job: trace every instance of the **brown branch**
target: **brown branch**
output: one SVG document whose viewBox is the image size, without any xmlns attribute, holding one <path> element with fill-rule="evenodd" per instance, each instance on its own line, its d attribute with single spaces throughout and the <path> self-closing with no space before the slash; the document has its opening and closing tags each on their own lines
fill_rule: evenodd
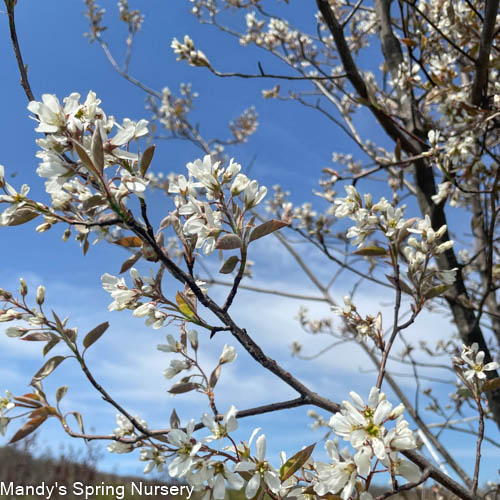
<svg viewBox="0 0 500 500">
<path fill-rule="evenodd" d="M 163 251 L 153 237 L 150 236 L 145 228 L 138 224 L 129 210 L 124 217 L 123 222 L 139 237 L 153 248 L 160 260 L 173 277 L 182 283 L 187 284 L 196 296 L 200 303 L 212 312 L 230 329 L 232 334 L 252 358 L 295 390 L 309 403 L 331 412 L 336 412 L 340 410 L 340 405 L 315 393 L 284 369 L 274 360 L 268 357 L 254 340 L 248 334 L 246 330 L 236 325 L 231 316 L 213 301 L 208 295 L 204 295 L 196 283 L 194 278 L 186 273 L 173 262 Z"/>
<path fill-rule="evenodd" d="M 475 64 L 475 76 L 472 87 L 471 94 L 471 101 L 473 105 L 480 106 L 487 108 L 487 94 L 489 67 L 489 58 L 494 35 L 496 19 L 499 8 L 499 0 L 486 0 L 483 28 L 481 32 L 479 51 Z"/>
<path fill-rule="evenodd" d="M 35 98 L 30 85 L 27 74 L 27 66 L 24 64 L 20 48 L 16 30 L 15 17 L 14 11 L 16 2 L 13 0 L 4 0 L 7 8 L 9 23 L 10 36 L 18 67 L 21 79 L 21 84 L 27 97 L 30 102 L 35 100 Z"/>
<path fill-rule="evenodd" d="M 431 474 L 431 470 L 426 468 L 423 472 L 420 478 L 417 482 L 411 482 L 399 487 L 394 491 L 389 491 L 381 495 L 377 496 L 374 500 L 385 500 L 385 499 L 398 494 L 403 491 L 408 491 L 413 489 L 425 482 L 429 478 Z"/>
<path fill-rule="evenodd" d="M 261 79 L 265 78 L 274 79 L 279 79 L 293 81 L 305 81 L 328 80 L 332 80 L 336 79 L 345 78 L 347 75 L 317 76 L 297 76 L 287 75 L 271 74 L 265 73 L 260 63 L 258 64 L 260 72 L 259 74 L 251 74 L 236 72 L 224 73 L 217 70 L 210 66 L 207 67 L 213 74 L 219 77 L 224 78 L 236 77 L 246 79 Z"/>
</svg>

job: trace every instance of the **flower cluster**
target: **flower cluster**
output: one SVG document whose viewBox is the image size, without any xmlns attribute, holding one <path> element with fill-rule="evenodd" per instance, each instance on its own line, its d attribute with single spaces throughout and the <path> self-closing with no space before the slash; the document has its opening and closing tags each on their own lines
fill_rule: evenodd
<svg viewBox="0 0 500 500">
<path fill-rule="evenodd" d="M 380 346 L 382 343 L 382 318 L 380 313 L 375 317 L 369 315 L 364 318 L 358 313 L 356 307 L 349 296 L 343 296 L 344 307 L 332 306 L 332 312 L 337 315 L 342 316 L 346 321 L 349 326 L 353 328 L 356 333 L 356 340 L 360 341 L 368 337 L 372 338 Z"/>
<path fill-rule="evenodd" d="M 204 254 L 210 254 L 215 248 L 219 236 L 224 233 L 234 233 L 240 238 L 244 229 L 243 218 L 244 214 L 258 205 L 267 193 L 267 187 L 259 186 L 257 180 L 250 180 L 246 175 L 239 173 L 242 166 L 232 160 L 226 168 L 222 167 L 220 162 L 213 162 L 210 156 L 206 155 L 203 160 L 199 159 L 187 164 L 189 175 L 188 180 L 184 175 L 180 175 L 173 179 L 169 187 L 169 192 L 175 196 L 176 215 L 186 218 L 182 230 L 185 237 L 194 239 L 195 248 L 203 248 Z M 241 208 L 234 204 L 229 209 L 229 201 L 235 201 L 240 194 L 243 199 Z M 201 189 L 205 193 L 206 201 L 199 201 Z M 229 191 L 229 199 L 226 200 L 224 191 Z M 223 228 L 225 222 L 229 229 Z"/>
<path fill-rule="evenodd" d="M 211 66 L 207 58 L 203 52 L 195 49 L 194 42 L 188 35 L 184 35 L 184 43 L 180 42 L 175 38 L 172 40 L 171 47 L 177 56 L 177 61 L 185 60 L 192 66 Z"/>
<path fill-rule="evenodd" d="M 470 346 L 463 345 L 460 357 L 453 358 L 455 368 L 463 380 L 474 383 L 481 383 L 485 381 L 487 377 L 485 372 L 497 370 L 500 368 L 500 364 L 495 361 L 491 361 L 485 364 L 484 361 L 485 355 L 484 351 L 479 351 L 478 343 L 474 343 Z"/>
<path fill-rule="evenodd" d="M 439 271 L 430 265 L 431 259 L 437 257 L 451 248 L 455 242 L 451 240 L 439 241 L 448 233 L 446 224 L 436 230 L 432 227 L 430 218 L 427 214 L 423 219 L 414 218 L 410 219 L 403 218 L 405 206 L 395 208 L 384 198 L 374 205 L 370 194 L 365 194 L 363 199 L 354 186 L 346 186 L 347 197 L 334 199 L 335 216 L 340 218 L 347 217 L 355 221 L 355 225 L 350 227 L 347 232 L 347 237 L 353 239 L 352 244 L 358 245 L 359 250 L 355 253 L 368 256 L 382 256 L 391 255 L 392 259 L 397 259 L 400 251 L 404 255 L 408 264 L 408 270 L 407 275 L 410 281 L 414 285 L 416 296 L 421 297 L 425 296 L 429 297 L 438 295 L 437 290 L 445 291 L 435 287 L 435 278 L 445 286 L 454 283 L 457 269 Z M 389 243 L 389 251 L 382 247 L 368 245 L 366 240 L 377 231 L 382 232 Z M 405 291 L 412 293 L 407 285 Z"/>
</svg>

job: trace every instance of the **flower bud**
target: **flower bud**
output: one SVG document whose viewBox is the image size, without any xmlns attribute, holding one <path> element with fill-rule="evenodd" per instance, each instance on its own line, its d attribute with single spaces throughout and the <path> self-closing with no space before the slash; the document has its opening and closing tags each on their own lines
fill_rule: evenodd
<svg viewBox="0 0 500 500">
<path fill-rule="evenodd" d="M 233 196 L 236 196 L 245 190 L 248 185 L 250 181 L 246 175 L 242 174 L 238 174 L 234 180 L 232 185 L 230 189 L 230 191 Z"/>
<path fill-rule="evenodd" d="M 7 299 L 8 299 L 12 298 L 12 294 L 6 290 L 0 288 L 0 297 Z"/>
<path fill-rule="evenodd" d="M 219 364 L 221 365 L 232 362 L 237 356 L 235 349 L 231 346 L 227 344 L 224 345 L 223 351 L 219 359 Z"/>
<path fill-rule="evenodd" d="M 198 348 L 198 335 L 196 331 L 197 330 L 190 330 L 187 332 L 187 336 L 189 340 L 191 346 L 195 352 Z"/>
<path fill-rule="evenodd" d="M 28 288 L 26 283 L 24 279 L 22 278 L 20 278 L 20 290 L 19 288 L 20 293 L 23 297 L 27 295 L 28 291 Z"/>
<path fill-rule="evenodd" d="M 46 290 L 44 286 L 42 285 L 41 285 L 37 288 L 36 299 L 36 303 L 40 306 L 44 303 L 45 297 L 45 292 Z"/>
<path fill-rule="evenodd" d="M 64 242 L 68 241 L 71 235 L 71 231 L 69 228 L 65 230 L 63 234 L 62 239 Z"/>
<path fill-rule="evenodd" d="M 441 244 L 436 248 L 435 252 L 436 254 L 440 254 L 445 252 L 453 246 L 454 242 L 453 240 L 449 240 Z"/>
<path fill-rule="evenodd" d="M 36 231 L 40 233 L 43 233 L 49 230 L 49 229 L 53 226 L 49 223 L 46 222 L 41 224 L 36 227 Z"/>
</svg>

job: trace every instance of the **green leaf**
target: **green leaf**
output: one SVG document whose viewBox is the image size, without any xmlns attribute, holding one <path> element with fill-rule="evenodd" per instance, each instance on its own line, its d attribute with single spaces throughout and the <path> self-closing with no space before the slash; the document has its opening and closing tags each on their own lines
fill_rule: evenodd
<svg viewBox="0 0 500 500">
<path fill-rule="evenodd" d="M 364 256 L 371 256 L 373 257 L 384 256 L 388 255 L 387 249 L 373 245 L 372 245 L 360 249 L 353 252 L 355 255 Z"/>
<path fill-rule="evenodd" d="M 239 258 L 236 256 L 232 256 L 227 259 L 219 270 L 219 273 L 226 274 L 230 274 L 234 269 L 239 261 Z"/>
<path fill-rule="evenodd" d="M 150 145 L 143 153 L 141 159 L 140 166 L 139 170 L 142 177 L 144 177 L 146 174 L 149 168 L 153 158 L 155 151 L 155 145 Z"/>
<path fill-rule="evenodd" d="M 430 299 L 434 298 L 441 295 L 447 291 L 451 286 L 451 285 L 442 284 L 434 287 L 425 293 L 425 297 L 427 300 Z"/>
<path fill-rule="evenodd" d="M 177 292 L 176 297 L 176 301 L 179 311 L 185 316 L 189 319 L 192 319 L 196 317 L 196 315 L 195 311 L 193 311 L 192 307 L 181 292 Z"/>
<path fill-rule="evenodd" d="M 316 443 L 313 444 L 301 450 L 294 455 L 283 464 L 280 469 L 280 477 L 282 482 L 288 479 L 297 471 L 304 465 L 311 456 L 314 449 Z"/>
<path fill-rule="evenodd" d="M 289 225 L 288 223 L 278 220 L 273 219 L 265 222 L 254 229 L 250 235 L 249 242 L 251 242 L 255 240 L 263 237 L 271 233 Z"/>
<path fill-rule="evenodd" d="M 60 363 L 67 358 L 63 356 L 56 356 L 49 359 L 38 371 L 34 376 L 31 383 L 42 380 L 52 373 L 57 367 Z"/>
<path fill-rule="evenodd" d="M 493 379 L 486 381 L 483 385 L 481 389 L 482 392 L 490 391 L 498 389 L 500 389 L 500 377 L 498 377 Z"/>
<path fill-rule="evenodd" d="M 83 345 L 86 349 L 98 340 L 105 332 L 109 327 L 109 322 L 104 322 L 97 326 L 88 333 L 85 337 L 83 341 Z"/>
</svg>

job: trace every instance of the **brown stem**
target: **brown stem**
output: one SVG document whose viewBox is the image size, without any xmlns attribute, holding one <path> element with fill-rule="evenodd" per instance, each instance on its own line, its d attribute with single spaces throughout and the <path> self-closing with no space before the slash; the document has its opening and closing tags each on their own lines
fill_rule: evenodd
<svg viewBox="0 0 500 500">
<path fill-rule="evenodd" d="M 27 67 L 24 63 L 22 56 L 16 31 L 15 16 L 14 12 L 15 8 L 15 2 L 12 0 L 5 0 L 5 4 L 6 4 L 9 22 L 9 27 L 11 40 L 17 63 L 21 79 L 21 84 L 27 97 L 30 102 L 35 100 L 35 98 L 30 85 L 27 74 Z"/>
</svg>

